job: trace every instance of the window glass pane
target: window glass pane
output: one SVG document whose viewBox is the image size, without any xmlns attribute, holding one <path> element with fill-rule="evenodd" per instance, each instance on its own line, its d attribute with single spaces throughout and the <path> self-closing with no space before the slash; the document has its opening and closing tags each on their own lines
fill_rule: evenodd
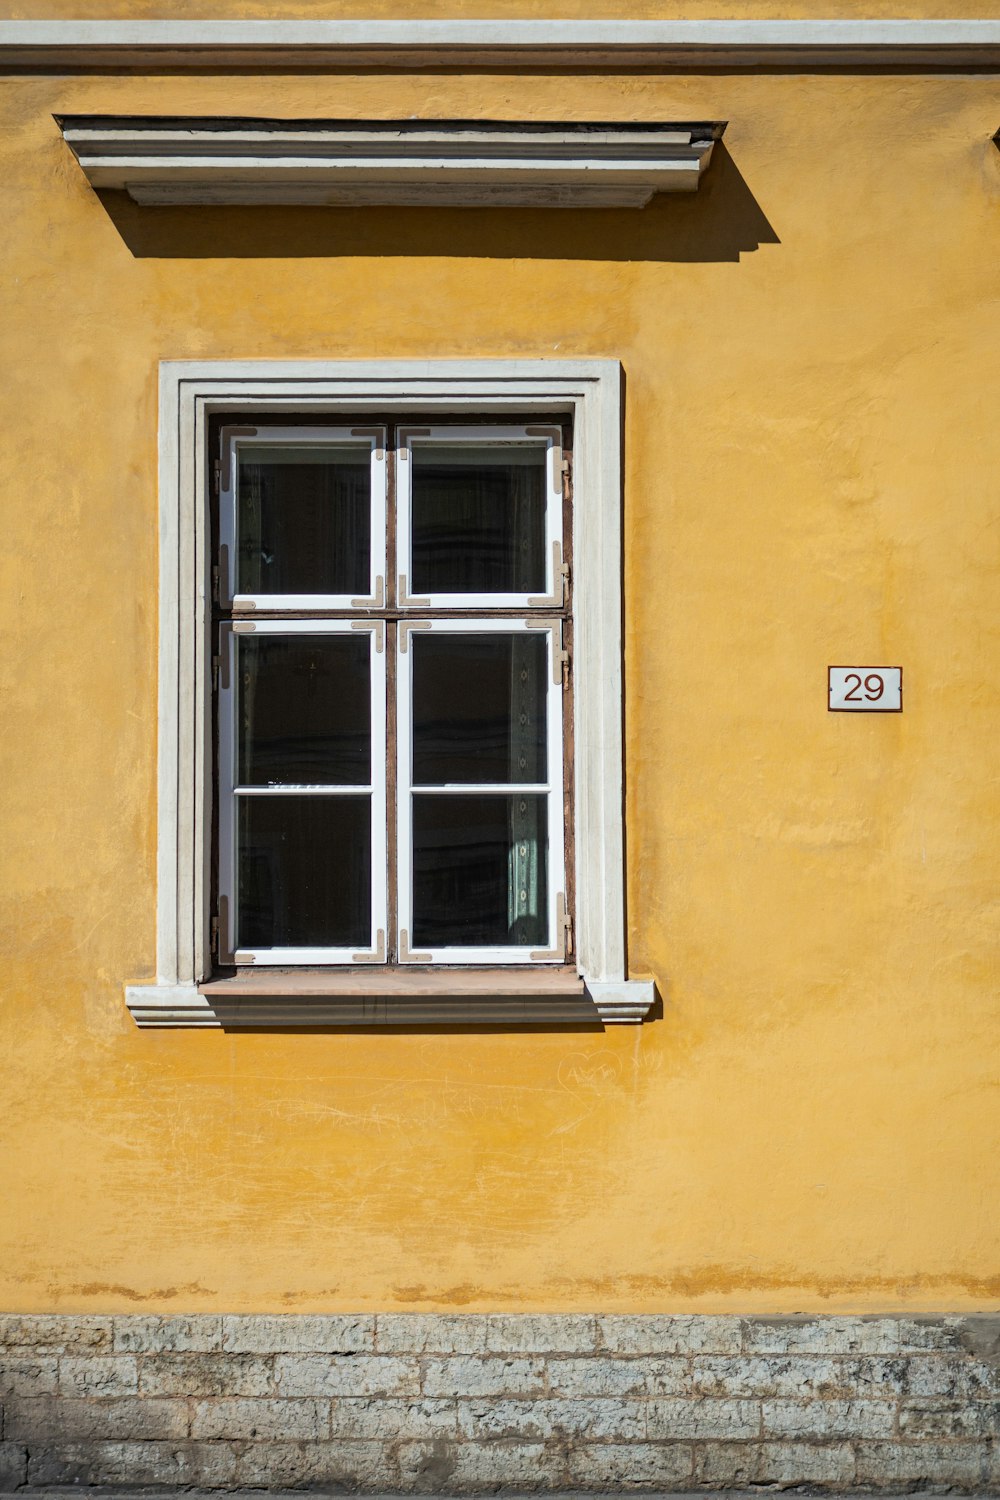
<svg viewBox="0 0 1000 1500">
<path fill-rule="evenodd" d="M 371 805 L 369 796 L 250 796 L 237 797 L 238 946 L 245 948 L 299 946 L 368 948 L 371 940 Z"/>
<path fill-rule="evenodd" d="M 419 785 L 458 783 L 529 783 L 546 781 L 547 632 L 409 635 L 409 648 L 413 653 L 413 783 Z"/>
<path fill-rule="evenodd" d="M 259 786 L 287 784 L 338 785 L 369 785 L 371 776 L 370 715 L 370 635 L 364 631 L 349 635 L 236 635 L 238 784 Z"/>
<path fill-rule="evenodd" d="M 288 593 L 319 593 L 364 596 L 370 589 L 371 504 L 370 499 L 370 448 L 366 445 L 295 445 L 267 447 L 243 444 L 238 447 L 237 532 L 237 594 Z"/>
<path fill-rule="evenodd" d="M 548 945 L 546 796 L 542 794 L 445 795 L 413 794 L 413 947 Z"/>
<path fill-rule="evenodd" d="M 507 444 L 450 446 L 415 444 L 412 449 L 412 527 L 410 592 L 415 596 L 437 593 L 546 592 L 545 525 L 546 487 L 545 446 Z"/>
</svg>

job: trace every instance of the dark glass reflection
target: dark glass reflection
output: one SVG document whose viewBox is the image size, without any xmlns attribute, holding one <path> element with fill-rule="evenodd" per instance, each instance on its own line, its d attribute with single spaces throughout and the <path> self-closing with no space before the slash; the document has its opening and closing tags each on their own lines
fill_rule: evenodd
<svg viewBox="0 0 1000 1500">
<path fill-rule="evenodd" d="M 415 794 L 413 798 L 413 947 L 548 945 L 547 925 L 547 869 L 546 796 L 537 794 L 457 795 Z"/>
<path fill-rule="evenodd" d="M 238 780 L 239 785 L 368 785 L 370 781 L 370 637 L 366 631 L 348 635 L 262 635 L 236 637 Z"/>
<path fill-rule="evenodd" d="M 368 595 L 370 586 L 370 450 L 367 445 L 269 447 L 245 445 L 239 449 L 237 504 L 237 594 L 292 593 Z"/>
<path fill-rule="evenodd" d="M 367 795 L 302 797 L 281 795 L 237 797 L 238 945 L 242 947 L 369 947 L 371 939 L 371 804 Z"/>
<path fill-rule="evenodd" d="M 438 593 L 544 593 L 546 581 L 545 532 L 545 449 L 542 445 L 446 446 L 415 444 L 412 449 L 412 594 L 419 595 Z"/>
<path fill-rule="evenodd" d="M 415 631 L 409 639 L 413 657 L 413 783 L 419 785 L 458 783 L 520 783 L 546 781 L 546 717 L 547 639 L 545 632 L 417 635 Z"/>
</svg>

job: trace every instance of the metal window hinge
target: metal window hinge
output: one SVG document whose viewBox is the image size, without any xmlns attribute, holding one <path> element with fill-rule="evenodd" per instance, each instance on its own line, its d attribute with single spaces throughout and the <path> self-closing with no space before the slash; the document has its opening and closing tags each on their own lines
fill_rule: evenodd
<svg viewBox="0 0 1000 1500">
<path fill-rule="evenodd" d="M 219 950 L 219 921 L 217 916 L 212 916 L 210 924 L 210 950 L 217 959 Z"/>
<path fill-rule="evenodd" d="M 563 621 L 559 619 L 529 618 L 524 623 L 528 629 L 552 631 L 551 678 L 553 685 L 567 687 L 569 682 L 569 673 L 571 668 L 569 651 L 562 645 L 562 635 Z M 401 622 L 400 632 L 409 622 Z M 415 624 L 422 624 L 427 622 L 415 622 Z"/>
<path fill-rule="evenodd" d="M 219 681 L 220 659 L 218 655 L 213 655 L 212 660 L 212 675 L 213 691 L 218 690 Z"/>
<path fill-rule="evenodd" d="M 564 499 L 571 499 L 572 487 L 572 483 L 571 460 L 569 456 L 564 454 L 561 460 L 561 468 Z"/>
<path fill-rule="evenodd" d="M 220 457 L 216 457 L 213 461 L 213 479 L 214 495 L 219 496 L 221 492 L 221 481 L 222 461 Z"/>
<path fill-rule="evenodd" d="M 568 912 L 564 892 L 558 891 L 555 903 L 554 946 L 546 950 L 537 950 L 530 952 L 529 957 L 532 961 L 540 960 L 564 959 L 572 953 L 573 939 L 572 918 Z"/>
<path fill-rule="evenodd" d="M 569 581 L 569 565 L 563 559 L 561 543 L 556 539 L 552 544 L 552 568 L 553 590 L 552 594 L 543 596 L 529 596 L 527 602 L 530 607 L 551 606 L 562 608 L 567 604 Z"/>
<path fill-rule="evenodd" d="M 213 564 L 211 571 L 211 583 L 212 599 L 217 605 L 220 601 L 220 569 L 217 564 Z"/>
</svg>

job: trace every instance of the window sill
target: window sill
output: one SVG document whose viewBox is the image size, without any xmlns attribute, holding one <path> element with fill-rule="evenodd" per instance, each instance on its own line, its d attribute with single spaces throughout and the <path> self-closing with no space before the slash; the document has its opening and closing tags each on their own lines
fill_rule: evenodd
<svg viewBox="0 0 1000 1500">
<path fill-rule="evenodd" d="M 139 985 L 126 987 L 127 1006 L 139 1028 L 205 1027 L 230 1030 L 291 1030 L 325 1028 L 429 1027 L 460 1030 L 480 1026 L 575 1026 L 641 1022 L 656 998 L 652 981 L 589 982 L 568 968 L 535 969 L 387 970 L 377 974 L 369 970 L 252 970 L 191 985 Z"/>
</svg>

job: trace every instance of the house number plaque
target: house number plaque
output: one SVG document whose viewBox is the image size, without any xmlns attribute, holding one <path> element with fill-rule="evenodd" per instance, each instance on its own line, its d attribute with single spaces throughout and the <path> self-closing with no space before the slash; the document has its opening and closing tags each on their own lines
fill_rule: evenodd
<svg viewBox="0 0 1000 1500">
<path fill-rule="evenodd" d="M 828 711 L 847 712 L 902 712 L 902 668 L 897 666 L 829 666 L 828 671 Z"/>
</svg>

